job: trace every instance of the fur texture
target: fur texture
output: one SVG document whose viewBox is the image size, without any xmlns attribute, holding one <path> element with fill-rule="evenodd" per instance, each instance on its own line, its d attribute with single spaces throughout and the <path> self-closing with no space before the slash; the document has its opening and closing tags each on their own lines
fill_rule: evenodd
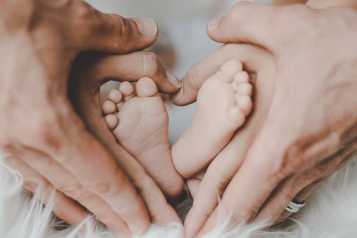
<svg viewBox="0 0 357 238">
<path fill-rule="evenodd" d="M 225 216 L 221 216 L 222 223 L 215 228 L 213 232 L 204 238 L 246 238 L 250 237 L 265 238 L 326 238 L 357 237 L 357 157 L 319 186 L 310 196 L 306 202 L 308 204 L 300 212 L 283 224 L 273 228 L 266 232 L 259 232 L 260 227 L 264 227 L 264 223 L 245 226 L 228 227 Z M 95 232 L 92 227 L 94 220 L 89 216 L 83 223 L 87 227 L 85 233 L 79 232 L 80 227 L 76 228 L 65 224 L 56 218 L 50 211 L 55 200 L 54 196 L 48 206 L 43 206 L 36 196 L 31 195 L 22 189 L 23 180 L 20 174 L 7 167 L 3 160 L 5 155 L 0 153 L 0 238 L 112 238 L 116 236 L 104 226 L 97 226 Z M 165 227 L 151 226 L 147 234 L 134 238 L 183 238 L 182 225 L 178 224 L 171 224 Z M 179 213 L 186 213 L 190 205 L 190 201 L 186 201 L 177 208 Z"/>
</svg>

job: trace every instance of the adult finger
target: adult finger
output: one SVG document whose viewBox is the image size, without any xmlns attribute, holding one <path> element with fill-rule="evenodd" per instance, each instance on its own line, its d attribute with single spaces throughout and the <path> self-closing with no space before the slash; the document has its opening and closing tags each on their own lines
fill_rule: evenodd
<svg viewBox="0 0 357 238">
<path fill-rule="evenodd" d="M 28 139 L 30 136 L 23 138 L 23 144 L 33 148 L 43 148 L 42 151 L 54 159 L 60 164 L 69 172 L 74 175 L 83 186 L 93 193 L 98 195 L 111 206 L 112 210 L 116 212 L 127 224 L 133 234 L 140 234 L 148 230 L 150 223 L 149 216 L 145 205 L 141 198 L 137 193 L 134 187 L 123 171 L 119 168 L 111 154 L 88 132 L 84 124 L 73 110 L 72 106 L 67 102 L 62 102 L 58 104 L 57 112 L 53 112 L 54 108 L 43 109 L 54 117 L 47 116 L 38 121 L 30 128 L 25 132 L 31 134 L 33 139 Z"/>
<path fill-rule="evenodd" d="M 129 237 L 132 235 L 126 224 L 112 209 L 104 200 L 97 195 L 92 193 L 86 188 L 81 185 L 75 176 L 70 173 L 59 164 L 47 155 L 38 151 L 27 150 L 22 155 L 26 162 L 43 176 L 60 191 L 79 202 L 96 216 L 96 217 L 119 235 L 125 237 Z"/>
<path fill-rule="evenodd" d="M 267 115 L 274 93 L 274 86 L 271 82 L 274 78 L 276 71 L 275 63 L 270 54 L 263 49 L 249 45 L 237 44 L 230 44 L 224 46 L 220 49 L 223 57 L 233 51 L 235 58 L 244 62 L 245 69 L 249 69 L 254 90 L 252 95 L 253 105 L 252 114 L 247 119 L 243 127 L 238 130 L 230 142 L 212 162 L 208 168 L 206 175 L 203 179 L 194 201 L 193 206 L 186 217 L 185 228 L 185 232 L 188 237 L 192 237 L 196 235 L 218 204 L 218 200 L 217 196 L 221 196 L 227 185 L 241 165 L 251 144 L 261 128 Z M 215 58 L 221 58 L 219 53 Z"/>
<path fill-rule="evenodd" d="M 117 165 L 113 159 L 112 155 L 83 127 L 79 129 L 74 121 L 74 126 L 66 133 L 72 138 L 67 138 L 68 142 L 63 147 L 61 153 L 55 153 L 53 156 L 56 160 L 66 167 L 71 173 L 76 175 L 79 180 L 84 186 L 104 199 L 112 208 L 127 224 L 133 234 L 137 235 L 145 232 L 149 229 L 150 222 L 146 206 L 129 179 L 126 175 Z M 71 157 L 77 158 L 73 161 Z M 76 130 L 74 134 L 70 132 Z"/>
<path fill-rule="evenodd" d="M 197 194 L 201 183 L 201 180 L 196 178 L 191 178 L 186 181 L 186 183 L 187 187 L 190 193 L 192 198 L 193 198 L 194 201 L 195 199 Z"/>
<path fill-rule="evenodd" d="M 105 144 L 107 149 L 112 152 L 114 157 L 117 158 L 117 162 L 119 165 L 126 173 L 133 183 L 145 202 L 146 205 L 153 223 L 160 225 L 166 225 L 169 223 L 173 222 L 182 223 L 178 216 L 174 209 L 170 206 L 165 197 L 157 185 L 151 177 L 146 173 L 145 169 L 141 166 L 139 162 L 132 157 L 123 147 L 119 146 L 117 142 L 113 140 L 111 136 L 105 133 L 104 130 L 97 129 L 94 133 L 99 140 L 104 144 Z M 107 128 L 106 131 L 112 135 Z"/>
<path fill-rule="evenodd" d="M 273 40 L 274 34 L 271 30 L 270 22 L 276 15 L 275 11 L 276 7 L 242 1 L 235 4 L 234 6 L 226 16 L 219 18 L 212 19 L 207 25 L 207 33 L 210 38 L 218 42 L 227 43 L 227 42 L 240 43 L 240 42 L 251 43 L 259 45 L 270 46 L 269 48 L 274 44 Z"/>
<path fill-rule="evenodd" d="M 316 181 L 307 186 L 303 189 L 297 194 L 295 196 L 293 199 L 293 201 L 298 202 L 302 202 L 306 200 L 310 194 L 322 181 L 318 180 L 319 181 Z M 279 217 L 274 220 L 273 225 L 280 223 L 286 220 L 292 213 L 284 209 L 287 207 L 284 207 L 282 212 L 281 212 Z M 286 201 L 284 204 L 287 202 L 289 203 L 289 201 Z M 278 211 L 273 211 L 276 212 Z"/>
<path fill-rule="evenodd" d="M 177 214 L 174 210 L 167 202 L 163 194 L 151 177 L 147 174 L 145 170 L 136 159 L 135 159 L 125 150 L 119 145 L 113 135 L 109 130 L 105 121 L 104 120 L 99 103 L 99 95 L 98 88 L 90 88 L 89 91 L 86 83 L 80 83 L 81 80 L 85 80 L 85 78 L 76 78 L 80 81 L 73 81 L 71 86 L 77 90 L 70 94 L 72 101 L 77 112 L 84 121 L 87 126 L 88 124 L 88 129 L 105 147 L 113 156 L 120 168 L 122 168 L 135 186 L 145 202 L 149 211 L 153 223 L 163 225 L 173 222 L 181 222 Z M 103 75 L 99 75 L 97 80 L 99 81 Z M 84 108 L 83 105 L 87 105 Z"/>
<path fill-rule="evenodd" d="M 287 148 L 288 137 L 285 141 L 267 139 L 273 134 L 278 135 L 279 130 L 273 125 L 269 125 L 265 122 L 262 129 L 254 141 L 248 152 L 242 165 L 227 187 L 222 198 L 222 202 L 209 218 L 200 234 L 203 235 L 212 230 L 218 221 L 219 209 L 224 209 L 227 213 L 232 212 L 232 216 L 231 219 L 236 223 L 243 223 L 252 221 L 256 216 L 262 206 L 276 186 L 284 177 L 279 173 L 281 157 L 283 159 L 283 148 Z M 275 138 L 284 138 L 278 136 Z"/>
<path fill-rule="evenodd" d="M 302 5 L 293 5 L 281 7 L 276 7 L 242 1 L 237 3 L 230 11 L 227 15 L 222 18 L 216 18 L 210 21 L 207 26 L 207 33 L 212 40 L 224 43 L 231 42 L 240 43 L 238 42 L 250 43 L 264 47 L 276 55 L 283 49 L 286 51 L 286 47 L 281 47 L 289 44 L 295 46 L 295 40 L 300 39 L 306 39 L 306 29 L 310 29 L 312 23 L 317 23 L 317 17 L 316 10 L 310 8 Z M 301 24 L 293 24 L 298 21 Z"/>
<path fill-rule="evenodd" d="M 136 81 L 143 77 L 149 77 L 153 79 L 162 93 L 173 93 L 179 90 L 182 84 L 180 80 L 164 68 L 158 59 L 157 55 L 151 52 L 145 51 L 141 51 L 122 55 L 116 55 L 97 53 L 84 53 L 79 56 L 73 64 L 74 69 L 71 73 L 71 78 L 81 78 L 85 80 L 90 81 L 89 85 L 93 88 L 99 88 L 101 85 L 110 80 L 121 81 Z"/>
<path fill-rule="evenodd" d="M 10 156 L 5 159 L 6 164 L 11 168 L 19 172 L 22 176 L 24 180 L 24 187 L 35 195 L 38 191 L 38 188 L 41 187 L 39 194 L 37 194 L 44 204 L 47 204 L 54 191 L 56 197 L 56 201 L 53 208 L 53 212 L 60 218 L 70 224 L 77 225 L 81 223 L 88 215 L 86 209 L 81 206 L 72 199 L 68 197 L 64 194 L 58 190 L 55 190 L 54 186 L 48 181 L 44 177 L 31 167 L 28 164 L 18 157 Z"/>
<path fill-rule="evenodd" d="M 82 1 L 76 6 L 77 17 L 75 18 L 72 26 L 77 34 L 75 39 L 76 45 L 82 51 L 97 51 L 111 53 L 125 53 L 143 49 L 148 47 L 156 41 L 158 33 L 158 29 L 155 23 L 152 19 L 147 18 L 127 19 L 115 14 L 105 14 L 98 11 L 83 1 Z"/>
<path fill-rule="evenodd" d="M 192 103 L 196 100 L 198 92 L 204 82 L 219 70 L 222 65 L 227 61 L 231 59 L 236 59 L 242 62 L 244 66 L 244 69 L 250 73 L 250 78 L 253 84 L 256 77 L 256 69 L 260 69 L 264 70 L 269 68 L 274 69 L 276 68 L 275 64 L 269 63 L 269 65 L 265 62 L 274 62 L 271 55 L 265 50 L 255 46 L 244 44 L 226 44 L 197 63 L 190 68 L 182 80 L 182 87 L 178 93 L 169 96 L 173 103 L 180 106 Z"/>
<path fill-rule="evenodd" d="M 218 205 L 218 202 L 227 186 L 234 175 L 237 172 L 243 161 L 251 140 L 244 135 L 248 135 L 242 131 L 232 139 L 232 140 L 216 157 L 209 166 L 205 175 L 200 183 L 194 196 L 194 200 L 193 205 L 188 214 L 185 220 L 185 236 L 191 238 L 198 234 L 210 215 Z M 248 141 L 247 145 L 243 144 Z M 190 189 L 188 180 L 187 184 Z M 238 143 L 241 146 L 237 146 Z M 194 184 L 194 181 L 190 182 Z"/>
<path fill-rule="evenodd" d="M 295 201 L 300 202 L 304 201 L 308 196 L 319 184 L 325 180 L 335 172 L 344 166 L 355 155 L 355 151 L 351 148 L 347 148 L 331 156 L 318 164 L 313 168 L 302 172 L 297 175 L 292 176 L 280 183 L 278 187 L 274 190 L 267 200 L 255 220 L 263 220 L 269 218 L 273 218 L 274 223 L 279 223 L 286 219 L 291 213 L 284 210 L 289 202 L 294 199 Z"/>
</svg>

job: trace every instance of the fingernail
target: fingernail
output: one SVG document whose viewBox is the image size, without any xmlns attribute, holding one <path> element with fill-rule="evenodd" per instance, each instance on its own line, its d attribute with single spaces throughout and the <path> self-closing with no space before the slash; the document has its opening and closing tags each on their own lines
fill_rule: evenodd
<svg viewBox="0 0 357 238">
<path fill-rule="evenodd" d="M 138 30 L 146 37 L 152 37 L 156 35 L 158 29 L 156 24 L 152 19 L 148 18 L 137 18 L 132 20 L 137 23 L 138 27 Z"/>
<path fill-rule="evenodd" d="M 136 224 L 132 223 L 127 223 L 128 226 L 130 230 L 133 234 L 134 235 L 141 235 L 142 233 L 142 228 Z"/>
<path fill-rule="evenodd" d="M 171 73 L 168 71 L 166 71 L 167 78 L 171 83 L 172 84 L 176 87 L 179 88 L 181 88 L 182 84 L 182 81 L 175 76 Z"/>
<path fill-rule="evenodd" d="M 172 101 L 176 101 L 180 99 L 182 97 L 183 93 L 183 83 L 182 86 L 180 90 L 172 96 L 170 96 L 170 100 Z"/>
<path fill-rule="evenodd" d="M 211 20 L 208 24 L 208 30 L 211 31 L 215 30 L 219 25 L 219 24 L 222 19 L 222 17 L 218 18 L 215 18 Z"/>
</svg>

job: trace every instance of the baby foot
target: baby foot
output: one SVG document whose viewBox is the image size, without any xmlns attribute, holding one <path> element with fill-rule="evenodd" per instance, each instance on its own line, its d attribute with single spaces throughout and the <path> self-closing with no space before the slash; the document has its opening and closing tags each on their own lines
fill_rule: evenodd
<svg viewBox="0 0 357 238">
<path fill-rule="evenodd" d="M 112 90 L 109 94 L 109 99 L 103 105 L 103 110 L 108 127 L 112 130 L 115 137 L 119 143 L 141 163 L 148 173 L 156 182 L 167 198 L 172 199 L 176 198 L 181 194 L 184 185 L 182 177 L 178 174 L 173 165 L 171 157 L 171 153 L 168 136 L 168 126 L 169 122 L 167 110 L 161 98 L 158 93 L 158 89 L 154 81 L 146 77 L 139 80 L 136 85 L 137 97 L 134 94 L 134 88 L 130 83 L 126 82 L 121 83 L 119 90 Z"/>
<path fill-rule="evenodd" d="M 206 167 L 215 156 L 225 147 L 232 137 L 234 133 L 244 122 L 246 116 L 250 113 L 252 106 L 251 96 L 252 92 L 252 86 L 249 82 L 249 77 L 246 71 L 242 71 L 242 63 L 236 60 L 230 60 L 224 64 L 217 73 L 205 81 L 198 93 L 196 110 L 193 122 L 172 148 L 172 156 L 176 169 L 183 177 L 188 178 Z"/>
</svg>

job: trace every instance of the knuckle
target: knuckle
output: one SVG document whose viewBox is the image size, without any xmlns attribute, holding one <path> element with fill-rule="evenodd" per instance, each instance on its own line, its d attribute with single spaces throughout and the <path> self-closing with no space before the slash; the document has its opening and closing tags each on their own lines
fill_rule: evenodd
<svg viewBox="0 0 357 238">
<path fill-rule="evenodd" d="M 56 187 L 59 188 L 57 189 L 63 192 L 68 196 L 73 198 L 76 200 L 80 201 L 85 199 L 88 195 L 88 190 L 86 189 L 82 186 L 78 184 L 73 184 L 75 185 L 68 185 Z"/>
<path fill-rule="evenodd" d="M 144 69 L 144 74 L 150 77 L 151 76 L 153 76 L 157 74 L 159 70 L 159 61 L 158 57 L 155 53 L 146 51 L 142 53 Z"/>
<path fill-rule="evenodd" d="M 111 15 L 111 16 L 113 20 L 116 24 L 115 24 L 116 26 L 119 25 L 119 36 L 123 38 L 125 40 L 130 40 L 133 34 L 133 30 L 132 26 L 129 21 L 129 20 L 118 15 L 113 15 L 115 14 Z"/>
<path fill-rule="evenodd" d="M 83 182 L 84 186 L 88 188 L 96 193 L 101 194 L 107 194 L 112 190 L 112 186 L 114 186 L 109 182 L 103 181 L 102 179 L 94 178 L 89 178 L 91 179 L 87 179 Z"/>
<path fill-rule="evenodd" d="M 68 124 L 68 119 L 70 116 L 67 106 L 59 104 L 49 107 L 45 107 L 44 109 L 35 111 L 30 115 L 26 118 L 22 118 L 16 121 L 16 125 L 20 133 L 25 144 L 33 146 L 37 148 L 42 148 L 51 152 L 57 152 L 61 147 L 62 141 L 64 137 L 64 131 L 68 130 L 72 125 Z"/>
<path fill-rule="evenodd" d="M 39 187 L 39 183 L 32 181 L 24 181 L 23 186 L 24 188 L 33 193 L 35 193 L 38 187 Z"/>
<path fill-rule="evenodd" d="M 124 216 L 126 217 L 132 214 L 136 214 L 138 213 L 140 208 L 137 206 L 129 206 L 127 202 L 122 198 L 117 203 L 112 205 L 111 207 L 114 211 L 122 216 Z M 139 193 L 135 193 L 135 195 L 131 197 L 132 202 L 133 201 L 137 201 L 141 200 L 141 197 L 137 194 Z"/>
<path fill-rule="evenodd" d="M 133 180 L 133 184 L 139 194 L 145 194 L 145 191 L 151 187 L 152 178 L 148 175 L 146 171 L 141 171 L 140 175 L 136 177 L 134 181 Z"/>
<path fill-rule="evenodd" d="M 92 20 L 97 18 L 96 14 L 97 14 L 95 9 L 85 4 L 76 4 L 76 7 L 73 7 L 73 20 L 76 22 L 72 25 L 76 27 L 75 31 L 76 29 L 77 34 L 79 34 L 83 37 L 85 37 L 89 36 L 93 33 L 93 29 L 97 23 L 98 22 Z"/>
<path fill-rule="evenodd" d="M 103 34 L 105 32 L 117 37 L 122 42 L 128 42 L 128 45 L 133 39 L 133 34 L 134 30 L 130 21 L 127 19 L 116 14 L 108 14 L 105 16 L 109 19 L 106 22 L 105 26 L 101 25 L 99 27 L 99 33 Z"/>
<path fill-rule="evenodd" d="M 49 191 L 54 188 L 53 187 L 52 184 L 51 184 L 45 179 L 41 177 L 31 177 L 33 178 L 28 178 L 24 180 L 23 187 L 29 191 L 35 194 L 36 193 L 45 193 Z"/>
<path fill-rule="evenodd" d="M 131 212 L 132 212 L 128 206 L 122 205 L 115 205 L 111 206 L 113 210 L 114 211 L 119 214 L 123 216 L 125 216 L 131 214 Z"/>
<path fill-rule="evenodd" d="M 53 146 L 55 141 L 53 133 L 55 123 L 52 119 L 44 118 L 39 118 L 35 116 L 36 117 L 28 118 L 28 120 L 20 120 L 19 124 L 20 124 L 21 131 L 23 132 L 24 136 L 24 138 L 28 140 L 27 142 L 30 144 L 36 145 L 39 147 L 43 147 L 47 148 Z M 40 115 L 42 114 L 37 114 Z"/>
</svg>

